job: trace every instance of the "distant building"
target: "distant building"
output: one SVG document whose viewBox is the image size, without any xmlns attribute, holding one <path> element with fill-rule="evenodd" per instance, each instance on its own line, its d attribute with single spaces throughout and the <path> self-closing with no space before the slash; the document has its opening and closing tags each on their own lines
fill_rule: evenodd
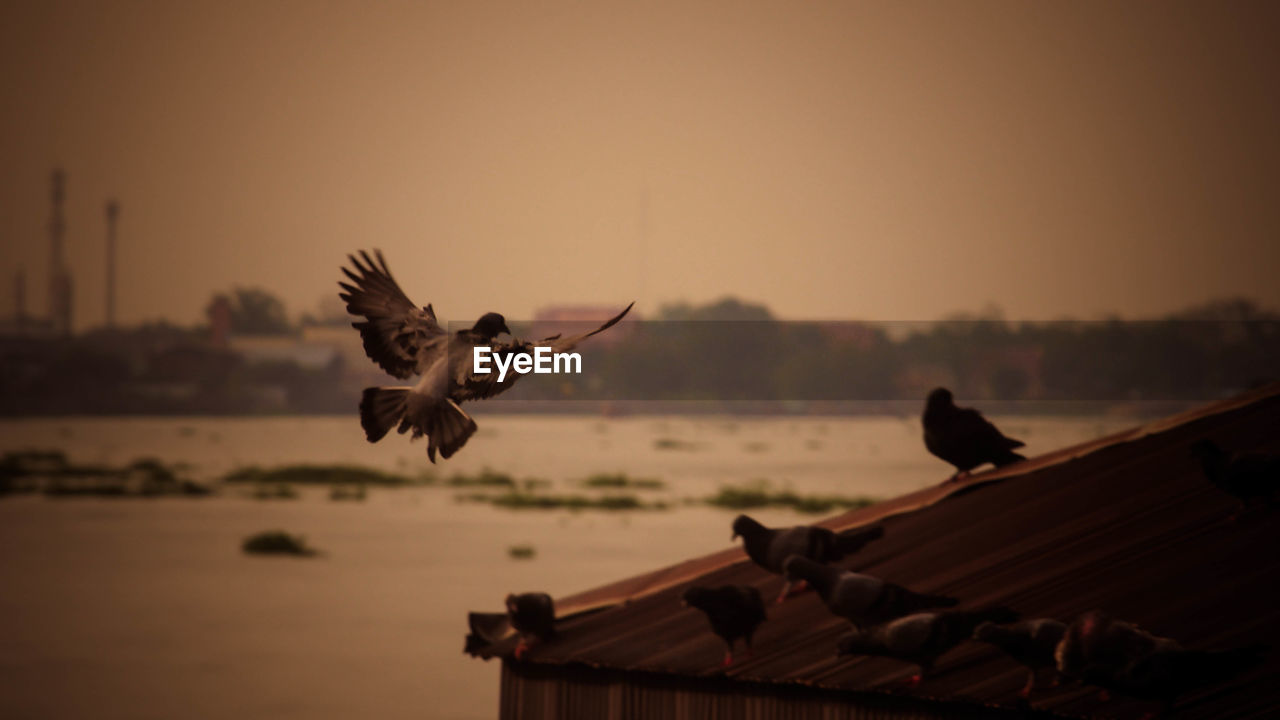
<svg viewBox="0 0 1280 720">
<path fill-rule="evenodd" d="M 817 323 L 821 331 L 826 338 L 842 344 L 850 345 L 860 350 L 867 350 L 880 344 L 885 338 L 873 324 L 854 321 L 831 321 Z"/>
<path fill-rule="evenodd" d="M 228 349 L 245 360 L 248 365 L 282 363 L 291 363 L 308 370 L 321 370 L 330 366 L 339 355 L 338 351 L 330 344 L 309 342 L 292 336 L 282 335 L 253 336 L 233 335 L 228 338 Z"/>
</svg>

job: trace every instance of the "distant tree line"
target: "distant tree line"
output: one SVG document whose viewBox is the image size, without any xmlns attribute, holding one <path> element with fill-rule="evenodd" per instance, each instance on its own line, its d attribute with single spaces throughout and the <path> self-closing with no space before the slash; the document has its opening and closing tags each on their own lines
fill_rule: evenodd
<svg viewBox="0 0 1280 720">
<path fill-rule="evenodd" d="M 997 317 L 955 317 L 941 322 L 904 324 L 795 322 L 776 321 L 765 307 L 730 299 L 699 307 L 680 305 L 663 308 L 656 322 L 637 323 L 622 340 L 603 348 L 583 344 L 585 373 L 569 382 L 526 382 L 508 395 L 529 398 L 560 397 L 671 400 L 870 401 L 919 400 L 934 386 L 947 385 L 960 397 L 1008 401 L 1107 402 L 1160 400 L 1191 401 L 1215 398 L 1276 379 L 1280 363 L 1280 315 L 1242 299 L 1213 302 L 1154 321 L 1075 321 L 1011 323 Z"/>
<path fill-rule="evenodd" d="M 501 400 L 843 402 L 919 401 L 935 385 L 951 387 L 962 400 L 1111 403 L 1139 401 L 1205 401 L 1276 379 L 1280 363 L 1280 315 L 1245 299 L 1215 301 L 1153 321 L 1008 322 L 993 312 L 930 323 L 787 322 L 778 320 L 762 305 L 727 299 L 704 305 L 665 305 L 650 321 L 625 323 L 581 345 L 583 374 L 527 377 Z M 0 338 L 0 415 L 142 413 L 350 413 L 359 396 L 338 353 L 327 367 L 305 369 L 290 361 L 250 363 L 224 345 L 211 341 L 211 328 L 156 325 L 90 333 L 68 339 Z M 290 334 L 298 332 L 278 298 L 260 289 L 241 289 L 223 296 L 232 334 Z"/>
</svg>

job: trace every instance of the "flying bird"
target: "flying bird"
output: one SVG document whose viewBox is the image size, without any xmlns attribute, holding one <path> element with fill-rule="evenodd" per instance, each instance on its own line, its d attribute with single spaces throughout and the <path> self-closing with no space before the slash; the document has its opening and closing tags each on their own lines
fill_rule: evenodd
<svg viewBox="0 0 1280 720">
<path fill-rule="evenodd" d="M 1024 699 L 1028 698 L 1035 686 L 1038 674 L 1047 669 L 1054 675 L 1053 685 L 1058 683 L 1056 663 L 1054 652 L 1066 631 L 1066 624 L 1052 618 L 1037 618 L 1006 624 L 984 622 L 974 629 L 973 640 L 992 644 L 1029 669 L 1026 685 L 1017 694 Z"/>
<path fill-rule="evenodd" d="M 950 479 L 956 480 L 964 476 L 973 468 L 988 462 L 998 467 L 1026 459 L 1012 450 L 1025 446 L 1022 441 L 1006 437 L 975 409 L 957 407 L 949 390 L 939 387 L 930 392 L 923 415 L 924 441 L 929 452 L 956 467 L 957 471 Z"/>
<path fill-rule="evenodd" d="M 958 600 L 950 597 L 917 593 L 873 576 L 853 572 L 798 556 L 792 556 L 783 563 L 784 574 L 790 581 L 805 580 L 814 588 L 832 613 L 846 619 L 859 628 L 868 627 L 927 609 L 953 607 L 958 604 Z"/>
<path fill-rule="evenodd" d="M 510 594 L 504 599 L 510 624 L 520 634 L 520 639 L 514 651 L 515 659 L 519 660 L 527 650 L 532 640 L 546 641 L 555 636 L 554 622 L 555 614 L 553 599 L 547 594 L 539 592 Z"/>
<path fill-rule="evenodd" d="M 833 562 L 855 553 L 868 543 L 883 536 L 883 527 L 857 528 L 840 533 L 818 526 L 798 526 L 786 528 L 769 528 L 744 514 L 737 516 L 732 525 L 733 531 L 732 540 L 742 536 L 745 551 L 751 560 L 769 572 L 782 575 L 784 562 L 789 556 L 795 555 L 819 562 Z M 791 588 L 792 583 L 787 580 L 777 601 L 782 602 Z"/>
<path fill-rule="evenodd" d="M 1169 711 L 1180 696 L 1231 680 L 1262 662 L 1267 647 L 1259 645 L 1216 651 L 1188 649 L 1175 640 L 1156 636 L 1134 625 L 1113 619 L 1103 613 L 1095 611 L 1083 615 L 1070 625 L 1057 651 L 1059 669 L 1067 664 L 1072 674 L 1083 682 L 1101 688 L 1105 697 L 1114 692 L 1138 699 L 1161 702 L 1163 712 Z"/>
<path fill-rule="evenodd" d="M 610 328 L 625 316 L 634 303 L 595 330 L 566 338 L 555 336 L 532 342 L 513 338 L 499 343 L 497 336 L 511 334 L 502 315 L 492 312 L 482 315 L 471 328 L 449 333 L 439 325 L 431 304 L 420 308 L 410 301 L 393 278 L 380 251 L 375 251 L 376 261 L 362 250 L 358 257 L 348 255 L 353 268 L 341 268 L 350 282 L 339 282 L 348 313 L 365 319 L 352 324 L 360 333 L 367 356 L 386 372 L 401 381 L 420 376 L 415 386 L 365 388 L 360 405 L 361 424 L 369 442 L 377 442 L 394 427 L 402 434 L 412 429 L 412 438 L 428 437 L 428 457 L 434 464 L 437 451 L 447 459 L 460 449 L 477 428 L 474 420 L 459 406 L 464 401 L 485 399 L 507 390 L 521 375 L 511 372 L 501 381 L 499 372 L 477 373 L 473 365 L 475 347 L 487 347 L 496 363 L 520 353 L 533 354 L 536 347 L 545 347 L 554 353 L 566 353 L 584 339 Z"/>
<path fill-rule="evenodd" d="M 767 618 L 764 602 L 758 589 L 752 586 L 726 585 L 718 587 L 693 586 L 685 590 L 681 598 L 683 605 L 699 609 L 707 616 L 713 632 L 725 641 L 727 648 L 722 665 L 726 667 L 732 664 L 734 644 L 740 637 L 745 641 L 746 651 L 750 657 L 752 637 L 756 630 Z"/>
<path fill-rule="evenodd" d="M 1238 510 L 1230 517 L 1234 520 L 1255 499 L 1262 499 L 1270 505 L 1274 503 L 1276 494 L 1280 491 L 1280 456 L 1259 453 L 1247 454 L 1228 452 L 1209 439 L 1201 439 L 1192 445 L 1191 451 L 1200 461 L 1204 474 L 1213 485 L 1236 498 L 1240 503 Z"/>
<path fill-rule="evenodd" d="M 837 640 L 837 655 L 868 655 L 888 657 L 906 661 L 917 665 L 920 670 L 907 681 L 910 686 L 916 686 L 931 669 L 939 657 L 972 637 L 976 627 L 985 622 L 1011 622 L 1017 619 L 1017 613 L 1007 608 L 996 608 L 916 613 L 865 629 L 846 634 Z"/>
</svg>

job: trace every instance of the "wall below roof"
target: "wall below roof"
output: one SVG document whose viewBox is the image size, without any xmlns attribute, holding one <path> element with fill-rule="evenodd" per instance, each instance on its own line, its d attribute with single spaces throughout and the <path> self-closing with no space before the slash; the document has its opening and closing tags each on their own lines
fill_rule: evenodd
<svg viewBox="0 0 1280 720">
<path fill-rule="evenodd" d="M 927 700 L 880 693 L 843 692 L 803 685 L 742 682 L 714 676 L 698 677 L 595 668 L 579 664 L 557 665 L 503 660 L 499 720 L 545 720 L 569 718 L 596 720 L 633 720 L 643 718 L 670 720 L 965 720 L 1061 719 L 1062 715 L 986 707 L 974 704 Z"/>
</svg>

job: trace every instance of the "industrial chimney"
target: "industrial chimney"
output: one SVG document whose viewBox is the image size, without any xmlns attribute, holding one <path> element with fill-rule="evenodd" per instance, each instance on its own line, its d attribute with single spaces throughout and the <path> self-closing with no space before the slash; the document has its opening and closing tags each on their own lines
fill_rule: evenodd
<svg viewBox="0 0 1280 720">
<path fill-rule="evenodd" d="M 51 244 L 50 275 L 50 322 L 55 333 L 68 336 L 71 331 L 72 293 L 72 283 L 65 259 L 63 246 L 65 231 L 63 208 L 65 189 L 65 173 L 60 169 L 56 169 L 52 176 L 52 210 L 49 228 Z"/>
<path fill-rule="evenodd" d="M 108 328 L 114 328 L 116 323 L 115 310 L 116 291 L 115 286 L 116 264 L 116 225 L 119 212 L 119 204 L 115 199 L 109 199 L 106 204 L 106 219 L 107 225 L 106 248 L 106 324 Z"/>
</svg>

